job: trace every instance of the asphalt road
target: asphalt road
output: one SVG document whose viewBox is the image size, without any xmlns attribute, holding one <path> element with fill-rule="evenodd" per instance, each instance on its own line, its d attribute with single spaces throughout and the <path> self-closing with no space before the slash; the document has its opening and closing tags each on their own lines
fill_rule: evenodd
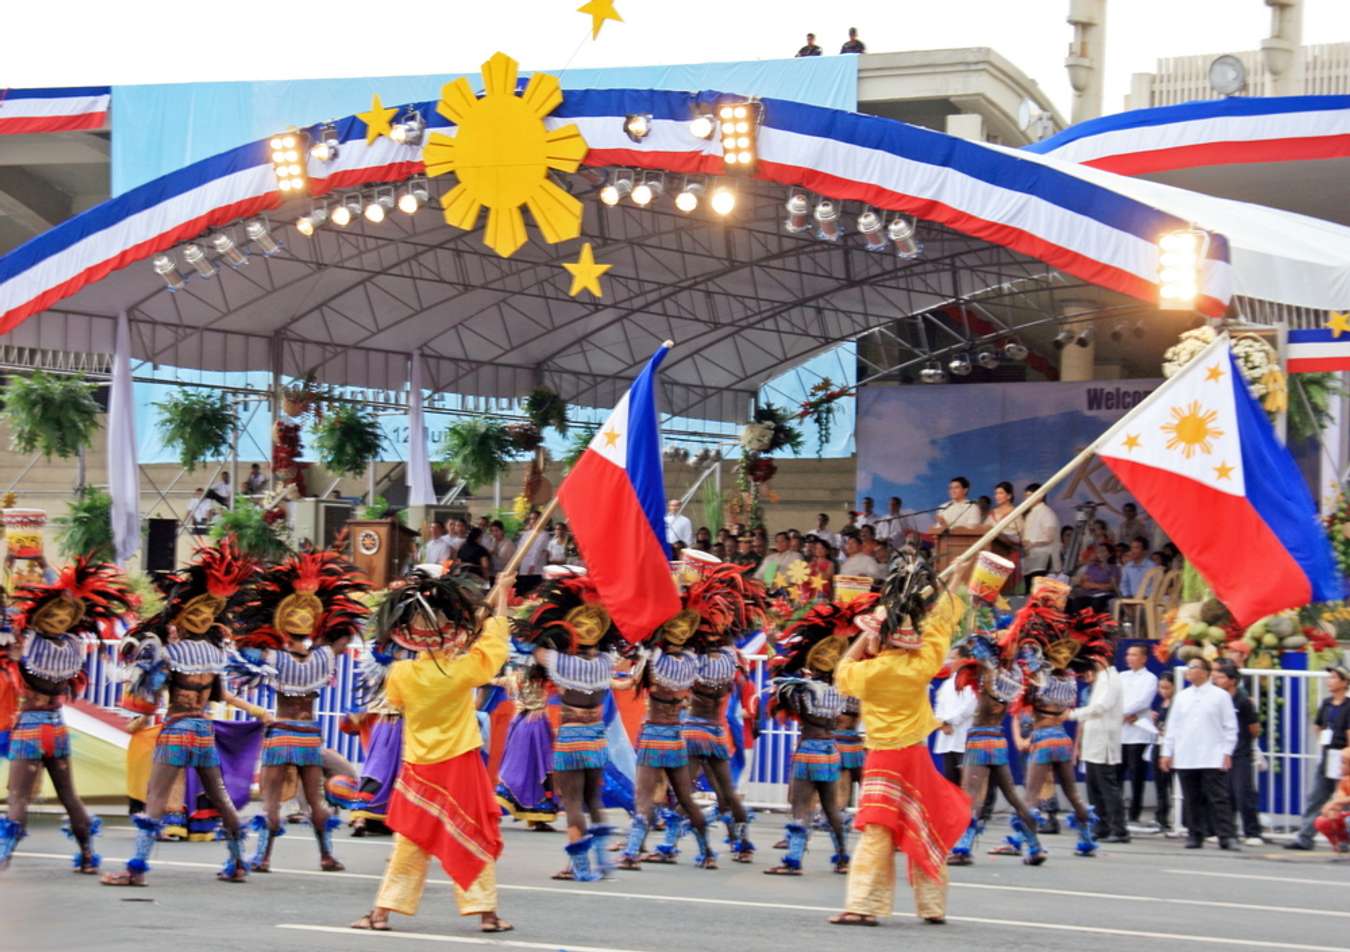
<svg viewBox="0 0 1350 952">
<path fill-rule="evenodd" d="M 916 920 L 902 875 L 896 917 L 877 928 L 839 928 L 825 922 L 842 902 L 844 879 L 829 872 L 827 839 L 817 834 L 800 880 L 763 876 L 773 851 L 762 849 L 753 867 L 727 863 L 717 871 L 696 870 L 685 861 L 675 867 L 651 867 L 594 885 L 553 882 L 548 877 L 562 865 L 562 835 L 529 832 L 507 823 L 505 853 L 498 870 L 503 914 L 517 929 L 504 937 L 479 936 L 476 918 L 457 918 L 447 881 L 438 868 L 416 918 L 393 917 L 396 933 L 370 935 L 345 928 L 371 905 L 390 840 L 336 838 L 345 873 L 321 873 L 309 829 L 295 826 L 274 848 L 273 873 L 233 886 L 213 879 L 225 852 L 220 844 L 160 844 L 149 889 L 111 889 L 69 872 L 70 847 L 53 818 L 39 818 L 0 883 L 0 950 L 134 950 L 138 952 L 392 949 L 421 941 L 577 952 L 647 952 L 725 948 L 748 952 L 812 949 L 886 950 L 921 941 L 927 950 L 991 948 L 1053 952 L 1150 952 L 1165 949 L 1350 951 L 1350 862 L 1335 862 L 1326 851 L 1309 854 L 1249 848 L 1240 854 L 1182 850 L 1181 841 L 1137 837 L 1131 845 L 1107 847 L 1094 859 L 1075 858 L 1069 836 L 1046 837 L 1052 859 L 1035 870 L 1012 859 L 982 855 L 1003 833 L 983 838 L 975 866 L 954 870 L 947 926 L 930 926 Z M 121 868 L 133 836 L 124 818 L 108 819 L 99 847 L 109 868 Z M 761 847 L 772 844 L 782 819 L 763 815 L 752 830 Z"/>
</svg>

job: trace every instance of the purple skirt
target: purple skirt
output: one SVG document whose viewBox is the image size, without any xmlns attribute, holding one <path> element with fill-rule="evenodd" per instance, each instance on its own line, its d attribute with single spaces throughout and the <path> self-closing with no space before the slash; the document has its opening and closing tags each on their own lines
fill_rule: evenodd
<svg viewBox="0 0 1350 952">
<path fill-rule="evenodd" d="M 499 770 L 498 794 L 504 805 L 514 815 L 521 812 L 536 813 L 556 813 L 556 806 L 552 794 L 545 786 L 551 769 L 553 756 L 553 732 L 545 710 L 519 713 L 510 723 Z"/>
<path fill-rule="evenodd" d="M 380 785 L 372 800 L 362 808 L 361 813 L 382 819 L 386 815 L 389 802 L 402 761 L 402 743 L 403 721 L 401 717 L 381 717 L 372 729 L 360 779 L 363 784 L 368 779 L 377 781 Z"/>
</svg>

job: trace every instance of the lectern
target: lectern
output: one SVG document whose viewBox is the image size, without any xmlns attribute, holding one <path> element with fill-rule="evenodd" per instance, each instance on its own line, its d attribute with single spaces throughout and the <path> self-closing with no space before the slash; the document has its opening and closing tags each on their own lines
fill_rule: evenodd
<svg viewBox="0 0 1350 952">
<path fill-rule="evenodd" d="M 934 548 L 934 557 L 938 572 L 943 571 L 984 535 L 986 529 L 970 529 L 956 528 L 937 536 Z M 987 546 L 989 551 L 1010 559 L 1017 548 L 997 538 Z M 950 585 L 964 585 L 969 581 L 970 571 L 974 565 L 974 557 L 972 554 L 965 567 L 948 580 Z M 1016 572 L 1004 582 L 1003 590 L 1005 594 L 1016 591 L 1016 583 L 1021 574 Z"/>
<path fill-rule="evenodd" d="M 403 525 L 396 517 L 377 520 L 351 520 L 347 522 L 350 561 L 368 577 L 374 589 L 383 590 L 400 575 L 400 566 L 408 560 L 419 534 Z"/>
</svg>

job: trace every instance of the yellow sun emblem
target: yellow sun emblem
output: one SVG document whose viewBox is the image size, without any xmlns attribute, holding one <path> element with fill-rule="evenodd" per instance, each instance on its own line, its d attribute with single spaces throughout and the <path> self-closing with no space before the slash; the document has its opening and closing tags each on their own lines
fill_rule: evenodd
<svg viewBox="0 0 1350 952">
<path fill-rule="evenodd" d="M 459 182 L 443 199 L 445 221 L 464 230 L 475 228 L 483 205 L 489 209 L 483 242 L 503 257 L 509 257 L 527 241 L 522 205 L 527 206 L 544 239 L 552 244 L 580 236 L 583 205 L 550 179 L 549 169 L 574 173 L 589 148 L 575 124 L 549 131 L 542 120 L 564 100 L 557 78 L 536 72 L 521 95 L 515 95 L 519 63 L 499 51 L 482 66 L 485 94 L 479 99 L 463 77 L 444 86 L 436 111 L 456 126 L 456 135 L 432 134 L 423 152 L 428 176 L 455 172 Z"/>
<path fill-rule="evenodd" d="M 1205 410 L 1198 401 L 1193 400 L 1184 410 L 1180 407 L 1171 407 L 1172 420 L 1162 425 L 1161 429 L 1171 435 L 1165 447 L 1170 450 L 1179 448 L 1186 459 L 1191 459 L 1197 449 L 1208 455 L 1213 449 L 1211 441 L 1223 435 L 1223 431 L 1212 426 L 1217 417 L 1217 412 L 1213 410 Z"/>
<path fill-rule="evenodd" d="M 810 573 L 807 563 L 803 560 L 797 560 L 790 564 L 787 571 L 787 575 L 790 582 L 798 585 L 805 583 Z"/>
</svg>

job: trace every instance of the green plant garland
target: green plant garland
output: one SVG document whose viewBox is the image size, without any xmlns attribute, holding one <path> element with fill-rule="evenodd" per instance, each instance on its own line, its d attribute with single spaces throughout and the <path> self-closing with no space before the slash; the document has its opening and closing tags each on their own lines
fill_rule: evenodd
<svg viewBox="0 0 1350 952">
<path fill-rule="evenodd" d="M 446 447 L 442 458 L 459 478 L 463 479 L 471 488 L 490 484 L 506 470 L 515 453 L 510 432 L 504 424 L 484 416 L 476 416 L 452 424 L 446 431 Z"/>
<path fill-rule="evenodd" d="M 28 376 L 14 375 L 3 390 L 4 407 L 2 417 L 10 429 L 11 447 L 21 453 L 41 452 L 46 459 L 75 457 L 90 446 L 97 431 L 99 408 L 93 397 L 95 386 L 80 376 L 57 376 L 38 371 Z"/>
<path fill-rule="evenodd" d="M 77 493 L 66 514 L 52 520 L 58 529 L 58 549 L 64 557 L 72 559 L 84 555 L 94 561 L 111 562 L 115 559 L 113 532 L 111 520 L 112 500 L 108 493 L 95 487 L 85 487 Z"/>
<path fill-rule="evenodd" d="M 369 463 L 377 458 L 385 442 L 379 420 L 374 411 L 352 404 L 344 404 L 324 414 L 315 427 L 315 445 L 321 464 L 336 475 L 355 476 L 365 472 Z"/>
<path fill-rule="evenodd" d="M 190 471 L 209 459 L 222 457 L 229 446 L 237 423 L 236 411 L 224 393 L 215 394 L 189 388 L 183 388 L 171 394 L 163 401 L 153 404 L 160 414 L 158 432 L 165 445 L 178 453 L 180 465 Z"/>
<path fill-rule="evenodd" d="M 1287 427 L 1290 438 L 1300 440 L 1319 437 L 1331 418 L 1330 408 L 1332 401 L 1345 395 L 1345 390 L 1338 384 L 1335 373 L 1297 373 L 1288 375 L 1289 389 L 1287 416 Z"/>
</svg>

